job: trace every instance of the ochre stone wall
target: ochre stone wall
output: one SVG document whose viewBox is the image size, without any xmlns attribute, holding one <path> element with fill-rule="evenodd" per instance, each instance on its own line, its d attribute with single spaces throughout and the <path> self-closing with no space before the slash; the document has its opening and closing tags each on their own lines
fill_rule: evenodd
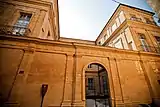
<svg viewBox="0 0 160 107">
<path fill-rule="evenodd" d="M 151 103 L 152 98 L 156 99 L 160 99 L 160 84 L 158 84 L 160 68 L 160 55 L 155 53 L 122 50 L 108 47 L 96 46 L 93 41 L 87 41 L 72 39 L 68 39 L 62 38 L 58 41 L 50 41 L 44 39 L 56 40 L 59 38 L 58 17 L 58 13 L 57 0 L 54 0 L 53 4 L 47 0 L 40 1 L 30 0 L 8 0 L 6 1 L 0 0 L 0 25 L 8 25 L 13 26 L 19 17 L 21 12 L 32 14 L 31 20 L 28 26 L 27 26 L 31 31 L 28 37 L 18 36 L 0 35 L 0 104 L 4 106 L 19 107 L 39 107 L 41 102 L 41 90 L 42 84 L 48 84 L 48 90 L 44 98 L 43 106 L 46 107 L 70 106 L 85 107 L 85 71 L 88 65 L 92 63 L 97 63 L 102 65 L 107 70 L 112 106 L 122 107 L 126 106 L 135 107 L 141 103 Z M 141 27 L 145 27 L 142 24 L 136 22 L 129 27 L 134 34 L 140 28 L 135 28 L 137 24 Z M 157 34 L 159 34 L 159 28 L 149 25 L 147 30 L 151 30 Z M 50 37 L 47 39 L 48 30 L 50 30 Z M 129 25 L 132 23 L 128 21 L 127 24 Z M 43 27 L 44 33 L 41 32 Z M 51 24 L 47 28 L 47 24 Z M 134 38 L 137 44 L 136 39 Z"/>
<path fill-rule="evenodd" d="M 0 88 L 1 86 L 0 91 L 1 95 L 0 97 L 0 101 L 4 101 L 7 100 L 7 99 L 10 95 L 13 84 L 13 83 L 15 80 L 16 74 L 22 59 L 23 55 L 23 51 L 21 50 L 6 48 L 0 48 Z"/>
<path fill-rule="evenodd" d="M 152 98 L 160 99 L 160 94 L 158 80 L 160 62 L 160 58 L 158 54 L 153 54 L 145 52 L 141 52 L 129 51 L 105 47 L 90 45 L 62 42 L 51 41 L 29 38 L 23 37 L 1 36 L 0 47 L 0 56 L 1 60 L 0 67 L 0 78 L 1 76 L 0 87 L 0 95 L 1 101 L 5 101 L 5 105 L 27 107 L 40 107 L 41 95 L 40 93 L 42 84 L 48 84 L 48 90 L 44 99 L 43 105 L 46 107 L 63 106 L 85 106 L 85 71 L 88 65 L 88 64 L 95 63 L 101 64 L 107 71 L 111 97 L 111 101 L 112 105 L 134 107 L 138 104 L 145 103 L 151 103 Z"/>
<path fill-rule="evenodd" d="M 149 89 L 148 89 L 144 74 L 143 75 L 143 70 L 141 71 L 139 71 L 140 67 L 141 66 L 139 61 L 133 60 L 117 60 L 117 63 L 120 77 L 121 85 L 123 86 L 121 86 L 124 99 L 124 102 L 129 103 L 134 102 L 139 103 L 143 102 L 144 103 L 148 103 L 146 102 L 151 100 L 151 99 L 149 94 L 145 94 L 148 93 L 149 93 Z M 140 95 L 141 95 L 141 97 L 136 97 Z M 138 65 L 140 66 L 135 66 Z"/>
</svg>

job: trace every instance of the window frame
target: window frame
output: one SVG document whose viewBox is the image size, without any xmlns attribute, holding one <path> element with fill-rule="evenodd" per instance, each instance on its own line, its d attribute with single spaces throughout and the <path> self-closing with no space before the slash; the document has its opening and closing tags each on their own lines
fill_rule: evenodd
<svg viewBox="0 0 160 107">
<path fill-rule="evenodd" d="M 13 26 L 12 31 L 12 33 L 13 35 L 24 36 L 28 30 L 28 25 L 30 24 L 32 16 L 33 16 L 33 14 L 26 12 L 21 12 L 20 10 L 19 15 L 20 16 L 18 16 L 16 21 Z"/>
<path fill-rule="evenodd" d="M 119 12 L 119 18 L 121 25 L 126 19 L 126 17 L 124 11 L 123 10 Z M 121 20 L 122 18 L 123 20 Z M 123 19 L 123 18 L 124 18 L 125 19 Z"/>
<path fill-rule="evenodd" d="M 119 38 L 114 44 L 114 47 L 120 49 L 125 49 L 124 46 L 122 39 L 123 38 Z M 116 42 L 117 43 L 120 42 L 122 46 L 122 48 L 115 47 Z"/>
<path fill-rule="evenodd" d="M 90 64 L 89 63 L 88 68 L 92 68 L 92 64 Z"/>
<path fill-rule="evenodd" d="M 138 33 L 139 38 L 141 45 L 141 46 L 143 49 L 143 51 L 148 52 L 150 51 L 150 49 L 147 41 L 146 38 L 145 34 L 141 33 Z"/>
<path fill-rule="evenodd" d="M 94 78 L 87 78 L 88 86 L 88 90 L 94 90 Z"/>
<path fill-rule="evenodd" d="M 19 17 L 17 17 L 17 19 L 14 25 L 15 27 L 16 25 L 16 24 L 19 20 L 28 21 L 28 23 L 25 28 L 28 28 L 28 26 L 30 23 L 33 16 L 33 14 L 31 13 L 26 12 L 22 11 L 19 12 Z M 23 15 L 24 14 L 29 16 L 30 14 L 30 19 L 28 20 L 21 19 L 21 15 Z"/>
</svg>

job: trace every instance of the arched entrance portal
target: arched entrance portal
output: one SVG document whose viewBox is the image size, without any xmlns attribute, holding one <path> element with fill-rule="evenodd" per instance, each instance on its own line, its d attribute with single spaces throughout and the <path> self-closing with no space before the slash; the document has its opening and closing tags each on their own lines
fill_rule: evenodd
<svg viewBox="0 0 160 107">
<path fill-rule="evenodd" d="M 93 63 L 89 65 L 88 66 L 85 71 L 85 89 L 86 93 L 85 91 L 86 101 L 86 107 L 111 107 L 110 100 L 109 102 L 110 98 L 109 85 L 108 81 L 108 77 L 106 69 L 101 65 L 96 63 Z"/>
</svg>

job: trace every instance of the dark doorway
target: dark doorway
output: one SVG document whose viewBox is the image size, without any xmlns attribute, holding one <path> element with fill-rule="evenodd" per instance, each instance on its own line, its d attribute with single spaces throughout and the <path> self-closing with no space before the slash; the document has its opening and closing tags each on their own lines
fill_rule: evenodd
<svg viewBox="0 0 160 107">
<path fill-rule="evenodd" d="M 86 100 L 86 107 L 111 107 L 110 100 L 110 94 L 109 90 L 108 77 L 106 69 L 101 65 L 96 63 L 91 63 L 93 64 L 88 65 L 88 67 L 85 72 L 85 78 Z"/>
</svg>

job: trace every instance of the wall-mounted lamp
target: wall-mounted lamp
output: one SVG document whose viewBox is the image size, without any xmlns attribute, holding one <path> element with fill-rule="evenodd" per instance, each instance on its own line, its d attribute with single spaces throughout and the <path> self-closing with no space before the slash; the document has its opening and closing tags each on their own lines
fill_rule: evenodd
<svg viewBox="0 0 160 107">
<path fill-rule="evenodd" d="M 42 107 L 43 103 L 43 100 L 46 93 L 48 89 L 48 84 L 42 84 L 41 89 L 41 95 L 42 97 L 41 102 L 41 106 L 39 107 Z"/>
</svg>

